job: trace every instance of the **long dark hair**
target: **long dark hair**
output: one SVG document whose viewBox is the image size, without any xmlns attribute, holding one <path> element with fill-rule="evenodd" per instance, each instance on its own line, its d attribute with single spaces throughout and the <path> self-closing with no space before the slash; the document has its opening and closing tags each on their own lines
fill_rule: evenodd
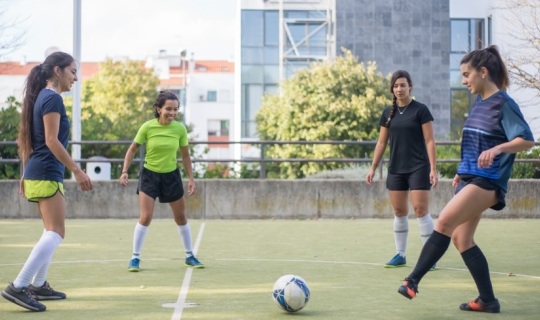
<svg viewBox="0 0 540 320">
<path fill-rule="evenodd" d="M 398 106 L 397 105 L 397 98 L 394 93 L 393 90 L 394 85 L 396 81 L 400 78 L 405 78 L 412 89 L 412 85 L 413 86 L 411 78 L 408 72 L 404 70 L 396 70 L 398 71 L 394 72 L 391 78 L 390 85 L 390 93 L 391 91 L 393 97 L 393 101 L 392 108 L 386 122 L 385 121 L 384 127 L 389 128 L 390 124 L 391 121 L 394 116 Z"/>
<path fill-rule="evenodd" d="M 178 97 L 173 93 L 169 91 L 160 91 L 154 103 L 154 114 L 155 118 L 159 118 L 159 116 L 158 109 L 163 107 L 163 106 L 167 100 L 174 100 L 178 101 Z"/>
<path fill-rule="evenodd" d="M 478 71 L 483 67 L 484 67 L 488 70 L 490 78 L 500 90 L 504 90 L 508 87 L 510 83 L 507 69 L 501 57 L 496 45 L 491 45 L 484 49 L 478 49 L 470 52 L 463 57 L 461 61 L 461 64 L 469 63 L 472 67 Z"/>
<path fill-rule="evenodd" d="M 75 59 L 70 55 L 63 52 L 54 52 L 47 57 L 43 63 L 32 68 L 26 80 L 23 92 L 23 99 L 21 119 L 17 141 L 19 146 L 19 156 L 24 166 L 30 154 L 33 150 L 31 136 L 33 124 L 33 116 L 34 106 L 38 95 L 41 90 L 46 87 L 47 81 L 54 77 L 54 67 L 58 67 L 62 70 L 72 64 Z"/>
</svg>

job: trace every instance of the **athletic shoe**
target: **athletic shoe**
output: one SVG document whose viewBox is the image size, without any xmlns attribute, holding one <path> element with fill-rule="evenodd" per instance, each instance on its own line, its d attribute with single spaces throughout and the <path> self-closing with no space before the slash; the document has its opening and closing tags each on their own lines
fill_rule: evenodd
<svg viewBox="0 0 540 320">
<path fill-rule="evenodd" d="M 193 254 L 185 259 L 185 266 L 196 268 L 204 268 L 204 266 Z"/>
<path fill-rule="evenodd" d="M 40 287 L 36 287 L 32 285 L 28 285 L 28 289 L 32 294 L 36 300 L 53 300 L 66 299 L 66 294 L 61 292 L 56 291 L 53 289 L 51 287 L 47 281 L 45 281 L 45 283 Z"/>
<path fill-rule="evenodd" d="M 496 298 L 493 302 L 487 303 L 486 303 L 479 298 L 481 297 L 479 297 L 474 300 L 466 303 L 461 304 L 459 308 L 462 310 L 467 311 L 485 312 L 490 313 L 499 313 L 500 311 L 500 305 L 498 300 Z"/>
<path fill-rule="evenodd" d="M 128 269 L 129 272 L 139 272 L 140 270 L 139 263 L 140 265 L 140 259 L 138 258 L 132 258 L 130 261 Z"/>
<path fill-rule="evenodd" d="M 384 267 L 387 268 L 391 268 L 402 267 L 406 266 L 406 259 L 405 257 L 398 254 L 396 254 L 390 261 L 386 263 Z"/>
<path fill-rule="evenodd" d="M 433 271 L 437 270 L 437 267 L 435 263 L 430 269 L 429 271 Z"/>
<path fill-rule="evenodd" d="M 399 293 L 405 297 L 409 299 L 411 299 L 415 298 L 417 293 L 418 293 L 418 289 L 416 283 L 410 278 L 405 278 L 402 285 L 399 287 L 398 292 Z"/>
<path fill-rule="evenodd" d="M 46 306 L 42 304 L 35 299 L 30 291 L 25 287 L 17 289 L 13 286 L 13 283 L 9 283 L 7 287 L 0 293 L 6 299 L 22 307 L 35 312 L 41 312 L 46 310 Z"/>
</svg>

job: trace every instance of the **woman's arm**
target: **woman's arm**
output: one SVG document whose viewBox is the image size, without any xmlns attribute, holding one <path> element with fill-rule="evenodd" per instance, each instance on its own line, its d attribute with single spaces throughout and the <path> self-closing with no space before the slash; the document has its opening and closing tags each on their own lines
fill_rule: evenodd
<svg viewBox="0 0 540 320">
<path fill-rule="evenodd" d="M 45 133 L 45 143 L 54 156 L 72 172 L 77 182 L 83 191 L 92 190 L 93 186 L 91 181 L 87 174 L 78 166 L 58 139 L 59 128 L 60 124 L 60 114 L 55 112 L 51 112 L 44 115 L 43 117 Z"/>
<path fill-rule="evenodd" d="M 375 147 L 372 163 L 371 167 L 366 178 L 366 182 L 370 185 L 372 184 L 374 175 L 375 175 L 375 171 L 379 164 L 381 160 L 389 140 L 389 129 L 381 125 L 379 136 L 377 143 Z"/>
<path fill-rule="evenodd" d="M 433 188 L 437 186 L 438 181 L 438 177 L 436 165 L 437 164 L 436 153 L 436 142 L 435 144 L 433 125 L 432 121 L 423 124 L 422 127 L 423 134 L 425 141 L 429 160 L 430 164 L 430 182 Z"/>
<path fill-rule="evenodd" d="M 180 147 L 183 165 L 187 174 L 189 179 L 188 182 L 188 195 L 192 195 L 195 191 L 196 188 L 193 176 L 192 165 L 188 146 L 183 146 L 185 147 Z"/>
<path fill-rule="evenodd" d="M 503 153 L 515 153 L 527 150 L 533 147 L 535 143 L 534 141 L 526 140 L 520 137 L 516 137 L 516 138 L 510 141 L 493 147 L 493 148 L 483 151 L 480 155 L 478 159 L 478 166 L 484 168 L 491 166 L 495 157 Z"/>
<path fill-rule="evenodd" d="M 132 142 L 125 155 L 124 160 L 122 171 L 121 175 L 119 179 L 120 184 L 125 187 L 127 185 L 128 181 L 128 171 L 133 159 L 135 154 L 137 151 L 139 146 L 136 142 Z"/>
</svg>

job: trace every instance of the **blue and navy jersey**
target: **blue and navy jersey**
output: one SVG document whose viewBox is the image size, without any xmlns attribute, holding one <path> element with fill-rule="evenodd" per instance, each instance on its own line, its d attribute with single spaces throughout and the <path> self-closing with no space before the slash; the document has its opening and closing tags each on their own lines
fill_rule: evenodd
<svg viewBox="0 0 540 320">
<path fill-rule="evenodd" d="M 505 91 L 499 91 L 483 101 L 480 96 L 478 96 L 471 112 L 464 125 L 462 136 L 461 151 L 461 160 L 457 172 L 460 176 L 462 174 L 473 175 L 483 177 L 488 179 L 500 187 L 503 191 L 507 192 L 507 184 L 510 177 L 515 157 L 515 154 L 504 153 L 497 156 L 490 167 L 486 168 L 482 168 L 478 166 L 478 158 L 482 152 L 500 144 L 508 142 L 520 137 L 526 140 L 534 141 L 533 135 L 518 106 L 512 98 Z"/>
</svg>

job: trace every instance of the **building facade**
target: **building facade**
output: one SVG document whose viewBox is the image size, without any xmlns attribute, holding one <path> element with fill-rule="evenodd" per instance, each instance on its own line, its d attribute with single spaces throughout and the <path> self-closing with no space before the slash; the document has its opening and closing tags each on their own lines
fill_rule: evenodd
<svg viewBox="0 0 540 320">
<path fill-rule="evenodd" d="M 241 84 L 237 89 L 237 123 L 242 124 L 235 132 L 235 139 L 249 140 L 256 139 L 255 116 L 262 102 L 261 98 L 264 94 L 279 92 L 278 80 L 286 78 L 294 71 L 307 66 L 313 61 L 330 60 L 341 54 L 341 47 L 350 50 L 362 61 L 375 61 L 380 72 L 386 76 L 399 69 L 406 69 L 412 76 L 414 97 L 429 107 L 435 119 L 434 127 L 437 140 L 455 139 L 460 137 L 462 128 L 475 99 L 461 83 L 460 60 L 467 52 L 497 43 L 504 59 L 511 58 L 525 49 L 516 40 L 523 36 L 523 30 L 509 29 L 509 18 L 532 16 L 530 12 L 517 13 L 502 9 L 509 1 L 503 0 L 328 0 L 239 0 L 240 22 L 237 61 L 237 82 Z M 538 93 L 514 85 L 507 90 L 516 99 L 537 137 L 540 133 L 540 114 L 533 98 L 538 98 Z M 290 52 L 299 53 L 297 57 L 288 56 Z M 297 44 L 302 48 L 295 51 Z"/>
</svg>

